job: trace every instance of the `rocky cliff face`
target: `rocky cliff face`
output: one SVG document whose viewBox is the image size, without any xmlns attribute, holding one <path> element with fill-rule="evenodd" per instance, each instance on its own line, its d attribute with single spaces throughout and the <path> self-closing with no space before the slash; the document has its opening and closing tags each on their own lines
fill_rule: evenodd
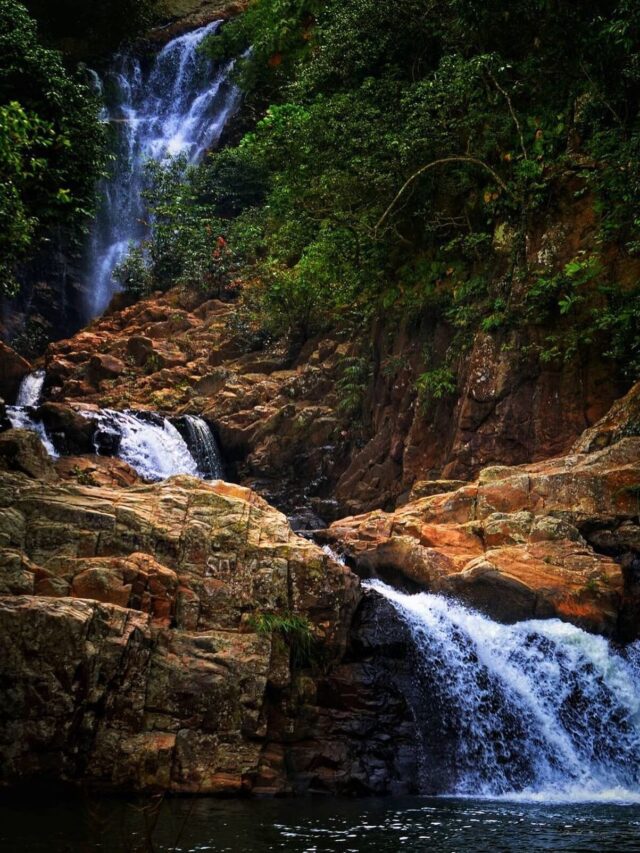
<svg viewBox="0 0 640 853">
<path fill-rule="evenodd" d="M 603 362 L 543 369 L 535 360 L 513 358 L 513 351 L 523 351 L 531 333 L 513 331 L 503 342 L 480 332 L 459 367 L 458 385 L 463 391 L 457 400 L 441 400 L 425 411 L 415 391 L 425 330 L 374 331 L 374 364 L 360 415 L 345 412 L 343 383 L 345 360 L 357 357 L 362 345 L 347 338 L 316 338 L 294 355 L 281 348 L 248 350 L 235 305 L 214 300 L 205 302 L 177 290 L 110 313 L 73 338 L 50 346 L 45 360 L 50 398 L 72 406 L 89 404 L 159 410 L 174 414 L 190 413 L 204 416 L 217 432 L 233 478 L 259 491 L 290 514 L 304 506 L 326 520 L 379 507 L 390 509 L 417 481 L 442 478 L 468 480 L 490 464 L 516 465 L 567 452 L 581 433 L 603 416 L 622 391 Z"/>
<path fill-rule="evenodd" d="M 415 490 L 415 499 L 393 513 L 375 512 L 335 522 L 321 537 L 343 550 L 362 573 L 405 579 L 421 587 L 454 595 L 500 621 L 514 622 L 522 619 L 560 617 L 592 631 L 627 640 L 637 639 L 640 631 L 638 616 L 640 533 L 637 496 L 640 488 L 640 436 L 626 436 L 614 444 L 592 453 L 579 452 L 538 464 L 518 467 L 497 466 L 482 470 L 478 482 L 460 487 L 457 482 L 424 483 Z"/>
<path fill-rule="evenodd" d="M 100 474 L 94 485 L 81 485 L 64 460 L 52 463 L 35 434 L 11 429 L 0 436 L 0 619 L 2 684 L 0 750 L 4 786 L 35 779 L 69 782 L 112 790 L 167 790 L 192 793 L 269 794 L 316 791 L 364 794 L 415 791 L 419 759 L 413 718 L 405 700 L 412 673 L 406 632 L 374 593 L 361 594 L 356 576 L 306 539 L 294 535 L 284 517 L 246 487 L 181 477 L 150 486 L 126 478 L 118 461 L 90 462 Z M 636 432 L 640 385 L 606 418 L 584 436 L 571 455 L 535 465 L 485 468 L 476 484 L 431 481 L 417 485 L 409 502 L 391 514 L 378 511 L 338 521 L 320 537 L 346 553 L 358 571 L 456 595 L 502 621 L 555 616 L 623 640 L 637 638 L 640 608 L 638 504 L 640 439 Z M 309 627 L 312 653 L 300 656 L 294 638 L 259 621 L 266 614 L 301 618 Z"/>
<path fill-rule="evenodd" d="M 308 662 L 296 663 L 296 653 L 277 630 L 258 631 L 255 620 L 264 614 L 294 614 L 308 622 L 313 644 L 325 667 L 344 654 L 349 626 L 359 598 L 355 577 L 314 545 L 293 535 L 284 518 L 250 490 L 221 483 L 207 485 L 189 478 L 176 478 L 160 485 L 127 488 L 83 487 L 59 482 L 52 467 L 37 480 L 15 470 L 3 473 L 0 500 L 0 632 L 2 636 L 2 780 L 4 784 L 35 778 L 80 781 L 107 788 L 158 788 L 186 792 L 284 792 L 295 783 L 314 786 L 316 774 L 307 768 L 302 782 L 284 766 L 288 747 L 303 738 L 301 727 L 316 733 L 317 701 Z M 43 458 L 35 435 L 5 433 L 2 442 L 21 441 L 23 457 Z M 336 786 L 327 772 L 326 787 Z"/>
<path fill-rule="evenodd" d="M 355 571 L 457 596 L 501 621 L 556 616 L 622 641 L 639 637 L 640 585 L 638 493 L 640 489 L 640 385 L 605 413 L 619 388 L 599 361 L 553 370 L 516 357 L 533 332 L 510 332 L 503 342 L 479 333 L 457 368 L 461 397 L 422 408 L 416 391 L 425 329 L 374 329 L 372 371 L 364 386 L 361 418 L 344 412 L 344 361 L 362 357 L 362 342 L 339 336 L 312 340 L 299 352 L 249 345 L 236 305 L 176 289 L 132 305 L 118 299 L 109 313 L 72 338 L 51 345 L 44 360 L 48 381 L 38 415 L 71 455 L 52 463 L 36 436 L 12 429 L 0 435 L 0 630 L 3 641 L 0 751 L 4 785 L 43 778 L 117 790 L 164 789 L 178 792 L 275 794 L 320 791 L 364 794 L 414 791 L 419 759 L 412 715 L 404 699 L 412 672 L 405 631 L 374 593 L 362 594 L 356 575 L 291 530 L 286 520 L 265 498 L 290 514 L 301 527 L 337 520 L 317 537 L 345 555 Z M 149 486 L 121 461 L 94 456 L 89 423 L 77 410 L 96 406 L 203 415 L 219 437 L 232 485 L 180 477 Z M 301 660 L 290 635 L 261 621 L 264 615 L 300 618 L 309 628 L 314 654 Z M 2 390 L 10 402 L 29 365 L 7 350 Z"/>
</svg>

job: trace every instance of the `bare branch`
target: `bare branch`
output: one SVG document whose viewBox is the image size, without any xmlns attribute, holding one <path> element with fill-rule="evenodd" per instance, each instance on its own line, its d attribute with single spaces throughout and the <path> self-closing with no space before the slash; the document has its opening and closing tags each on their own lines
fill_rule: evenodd
<svg viewBox="0 0 640 853">
<path fill-rule="evenodd" d="M 483 161 L 471 156 L 465 155 L 458 155 L 437 159 L 422 167 L 409 177 L 380 218 L 374 228 L 374 236 L 386 220 L 406 191 L 421 175 L 437 166 L 455 162 L 464 162 L 473 164 L 482 168 L 490 174 L 503 191 L 515 198 L 514 194 L 498 174 L 487 164 Z"/>
<path fill-rule="evenodd" d="M 499 83 L 491 71 L 488 71 L 488 74 L 493 83 L 498 90 L 504 97 L 508 105 L 509 110 L 517 129 L 519 137 L 522 152 L 525 160 L 529 160 L 525 144 L 521 125 L 515 111 L 510 97 L 506 90 Z"/>
</svg>

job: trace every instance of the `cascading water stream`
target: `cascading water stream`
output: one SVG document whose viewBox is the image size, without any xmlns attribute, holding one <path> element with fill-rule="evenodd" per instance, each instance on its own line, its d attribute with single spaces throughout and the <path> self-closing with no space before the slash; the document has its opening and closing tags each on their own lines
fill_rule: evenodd
<svg viewBox="0 0 640 853">
<path fill-rule="evenodd" d="M 637 643 L 619 652 L 605 639 L 558 620 L 534 620 L 504 626 L 441 596 L 424 593 L 409 596 L 377 580 L 364 583 L 386 600 L 409 630 L 415 658 L 409 701 L 421 741 L 424 790 L 434 793 L 480 797 L 519 797 L 527 799 L 604 799 L 640 801 L 640 647 Z"/>
<path fill-rule="evenodd" d="M 39 370 L 27 375 L 22 381 L 18 393 L 16 403 L 16 407 L 34 407 L 38 405 L 41 399 L 46 375 L 44 370 Z"/>
<path fill-rule="evenodd" d="M 24 429 L 37 433 L 49 455 L 55 458 L 59 455 L 47 433 L 43 423 L 34 417 L 35 409 L 40 404 L 45 378 L 45 371 L 39 370 L 26 376 L 22 381 L 19 389 L 15 405 L 6 407 L 7 417 L 12 427 L 16 429 Z"/>
<path fill-rule="evenodd" d="M 107 410 L 83 410 L 79 413 L 95 423 L 94 445 L 97 455 L 117 456 L 132 466 L 142 478 L 156 482 L 182 473 L 207 479 L 217 479 L 223 476 L 223 463 L 215 438 L 208 425 L 203 419 L 195 416 L 184 416 L 176 421 L 180 429 L 169 419 L 154 413 Z M 54 442 L 58 441 L 56 435 L 50 436 L 37 411 L 42 395 L 45 379 L 45 371 L 37 371 L 22 380 L 15 406 L 7 406 L 7 416 L 13 428 L 30 430 L 38 434 L 48 453 L 56 459 L 59 455 Z"/>
<path fill-rule="evenodd" d="M 116 411 L 107 409 L 98 412 L 82 412 L 83 416 L 95 422 L 97 427 L 94 439 L 97 455 L 115 455 L 132 466 L 140 476 L 147 480 L 158 481 L 180 474 L 198 475 L 197 463 L 180 433 L 169 420 L 158 415 Z"/>
<path fill-rule="evenodd" d="M 142 242 L 147 232 L 145 203 L 142 195 L 145 185 L 145 164 L 149 161 L 162 161 L 181 154 L 190 163 L 197 163 L 206 152 L 217 144 L 228 119 L 240 102 L 240 91 L 230 82 L 231 62 L 216 68 L 199 50 L 205 38 L 218 30 L 219 21 L 171 40 L 157 55 L 147 71 L 137 57 L 128 54 L 118 56 L 100 86 L 106 102 L 104 118 L 116 131 L 115 161 L 112 176 L 101 185 L 103 202 L 92 231 L 87 268 L 87 313 L 91 318 L 103 312 L 117 288 L 112 275 L 114 269 L 124 258 L 130 245 Z"/>
<path fill-rule="evenodd" d="M 186 439 L 189 449 L 197 464 L 198 474 L 207 479 L 222 479 L 224 473 L 222 460 L 217 443 L 210 428 L 202 418 L 186 415 L 183 419 L 185 427 Z"/>
</svg>

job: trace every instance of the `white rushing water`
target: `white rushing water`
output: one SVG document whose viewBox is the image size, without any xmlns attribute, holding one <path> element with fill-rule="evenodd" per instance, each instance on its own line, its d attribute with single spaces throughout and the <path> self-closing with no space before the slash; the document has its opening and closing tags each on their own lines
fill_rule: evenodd
<svg viewBox="0 0 640 853">
<path fill-rule="evenodd" d="M 197 163 L 206 152 L 217 144 L 228 119 L 240 102 L 240 92 L 229 80 L 233 62 L 217 67 L 205 58 L 199 49 L 204 39 L 216 31 L 221 23 L 216 22 L 170 41 L 157 55 L 147 70 L 139 58 L 131 55 L 118 55 L 100 86 L 106 104 L 104 119 L 111 124 L 116 134 L 115 162 L 112 176 L 104 181 L 101 187 L 103 202 L 92 231 L 87 270 L 87 313 L 91 318 L 104 311 L 117 288 L 112 275 L 115 266 L 123 260 L 130 246 L 143 240 L 147 232 L 145 203 L 142 195 L 145 185 L 145 164 L 149 161 L 163 161 L 181 154 L 190 163 Z"/>
<path fill-rule="evenodd" d="M 180 474 L 186 474 L 212 480 L 222 476 L 222 463 L 218 447 L 210 428 L 203 419 L 193 416 L 184 416 L 186 438 L 169 419 L 150 413 L 122 412 L 106 409 L 99 412 L 84 411 L 82 415 L 96 422 L 97 428 L 94 440 L 97 454 L 116 455 L 134 468 L 140 476 L 148 480 L 157 481 Z"/>
<path fill-rule="evenodd" d="M 38 370 L 28 375 L 22 380 L 15 405 L 18 407 L 25 407 L 27 406 L 34 407 L 38 405 L 41 399 L 46 374 L 44 370 Z"/>
<path fill-rule="evenodd" d="M 189 415 L 183 417 L 187 437 L 187 441 L 190 452 L 196 461 L 198 473 L 206 479 L 221 479 L 223 475 L 223 463 L 216 440 L 210 428 L 202 418 Z"/>
<path fill-rule="evenodd" d="M 52 442 L 47 434 L 44 424 L 35 417 L 34 410 L 39 405 L 45 380 L 45 371 L 39 370 L 26 376 L 22 381 L 17 396 L 16 405 L 6 407 L 8 420 L 13 428 L 30 430 L 38 435 L 50 456 L 56 459 L 58 455 Z"/>
<path fill-rule="evenodd" d="M 94 441 L 96 453 L 102 455 L 117 456 L 128 463 L 146 480 L 157 481 L 179 474 L 186 474 L 207 479 L 218 479 L 223 477 L 223 463 L 214 435 L 206 422 L 198 416 L 184 416 L 178 419 L 182 432 L 168 419 L 156 414 L 105 409 L 100 411 L 81 411 L 82 415 L 96 424 Z M 37 412 L 37 408 L 41 401 L 45 377 L 44 371 L 37 371 L 22 380 L 15 406 L 7 406 L 7 415 L 12 426 L 18 429 L 26 429 L 37 433 L 49 454 L 56 459 L 59 455 Z M 64 435 L 61 439 L 64 447 Z"/>
<path fill-rule="evenodd" d="M 101 455 L 105 449 L 113 450 L 118 457 L 132 466 L 140 476 L 147 480 L 158 481 L 179 474 L 198 475 L 197 464 L 186 443 L 176 428 L 168 419 L 153 415 L 145 416 L 131 412 L 119 412 L 107 409 L 99 412 L 81 412 L 85 417 L 96 422 L 98 428 L 95 436 L 96 452 Z"/>
<path fill-rule="evenodd" d="M 422 742 L 425 788 L 453 795 L 518 798 L 536 800 L 604 800 L 640 802 L 640 647 L 636 644 L 620 652 L 605 639 L 558 620 L 533 620 L 505 626 L 446 598 L 426 593 L 407 595 L 375 579 L 365 582 L 391 605 L 410 632 L 415 654 L 415 675 L 408 698 Z"/>
</svg>

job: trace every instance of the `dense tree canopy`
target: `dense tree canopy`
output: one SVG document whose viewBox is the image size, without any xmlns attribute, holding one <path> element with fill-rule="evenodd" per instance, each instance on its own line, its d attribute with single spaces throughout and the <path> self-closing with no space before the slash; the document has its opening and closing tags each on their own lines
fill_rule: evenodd
<svg viewBox="0 0 640 853">
<path fill-rule="evenodd" d="M 23 5 L 13 0 L 0 0 L 0 289 L 7 294 L 16 290 L 15 268 L 33 253 L 44 240 L 62 232 L 70 239 L 79 236 L 93 208 L 96 181 L 104 162 L 103 131 L 99 121 L 99 103 L 86 82 L 67 70 L 60 54 L 43 46 L 39 40 L 36 25 Z"/>
<path fill-rule="evenodd" d="M 640 252 L 640 7 L 631 0 L 598 0 L 589 4 L 560 0 L 399 0 L 395 4 L 363 0 L 259 0 L 208 45 L 213 56 L 245 55 L 236 66 L 249 103 L 261 118 L 236 147 L 212 156 L 205 166 L 191 172 L 189 193 L 177 192 L 163 197 L 161 227 L 173 237 L 164 248 L 185 280 L 209 281 L 216 269 L 206 236 L 223 235 L 227 252 L 239 263 L 252 265 L 261 283 L 260 322 L 277 332 L 303 337 L 327 324 L 361 320 L 383 309 L 418 315 L 425 310 L 447 318 L 462 334 L 481 323 L 490 331 L 522 320 L 549 326 L 568 317 L 561 345 L 550 336 L 542 357 L 562 356 L 605 330 L 608 349 L 632 375 L 640 371 L 639 288 L 609 280 L 598 257 L 580 257 L 558 274 L 528 268 L 524 242 L 528 226 L 552 207 L 569 176 L 597 200 L 601 247 L 613 244 L 630 259 Z M 497 242 L 508 245 L 508 264 L 496 249 Z M 599 291 L 596 311 L 584 290 Z M 185 199 L 197 214 L 184 217 Z"/>
</svg>

